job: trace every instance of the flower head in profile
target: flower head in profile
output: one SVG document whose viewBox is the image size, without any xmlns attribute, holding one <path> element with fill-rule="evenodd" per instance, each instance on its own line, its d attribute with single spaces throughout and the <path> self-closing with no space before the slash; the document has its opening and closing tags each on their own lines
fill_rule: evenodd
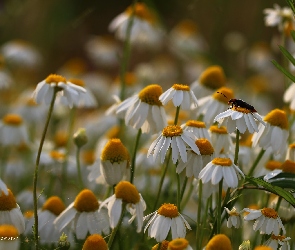
<svg viewBox="0 0 295 250">
<path fill-rule="evenodd" d="M 36 103 L 41 104 L 39 103 L 44 103 L 48 106 L 50 104 L 54 93 L 54 88 L 57 88 L 58 92 L 58 95 L 66 100 L 71 109 L 74 105 L 78 105 L 81 100 L 81 94 L 87 92 L 84 88 L 74 84 L 68 81 L 62 76 L 54 74 L 51 74 L 44 80 L 38 83 L 37 87 L 36 88 L 33 93 L 33 97 L 36 102 Z"/>
<path fill-rule="evenodd" d="M 210 181 L 214 185 L 218 184 L 223 178 L 223 184 L 227 187 L 236 188 L 238 185 L 239 176 L 245 177 L 242 171 L 234 164 L 230 158 L 215 158 L 205 166 L 202 170 L 199 175 L 199 177 L 202 181 L 202 183 L 206 183 Z"/>
<path fill-rule="evenodd" d="M 281 235 L 276 235 L 272 234 L 270 238 L 263 244 L 270 247 L 273 249 L 278 249 L 278 247 L 280 247 L 279 250 L 290 250 L 290 245 L 288 241 L 292 238 Z"/>
<path fill-rule="evenodd" d="M 206 125 L 203 121 L 193 120 L 188 120 L 186 123 L 181 125 L 181 128 L 186 131 L 192 132 L 196 137 L 197 138 L 205 138 L 209 140 L 210 140 L 210 136 L 208 131 L 206 127 Z"/>
<path fill-rule="evenodd" d="M 148 228 L 148 234 L 150 238 L 155 238 L 157 242 L 161 242 L 166 239 L 169 232 L 171 230 L 172 239 L 180 238 L 184 238 L 186 234 L 186 229 L 192 230 L 187 221 L 184 218 L 178 211 L 177 207 L 173 204 L 165 203 L 156 211 L 144 217 L 144 220 L 150 219 L 144 229 L 144 233 Z"/>
<path fill-rule="evenodd" d="M 228 218 L 227 223 L 227 227 L 230 228 L 233 226 L 236 228 L 239 228 L 241 225 L 241 212 L 237 212 L 236 208 L 234 206 L 230 211 L 229 209 L 225 207 L 225 209 L 229 217 Z"/>
<path fill-rule="evenodd" d="M 19 250 L 20 248 L 21 243 L 20 240 L 20 234 L 15 226 L 7 224 L 1 224 L 0 227 L 0 249 Z"/>
<path fill-rule="evenodd" d="M 97 233 L 102 235 L 102 233 L 107 234 L 109 233 L 109 224 L 107 212 L 105 209 L 100 209 L 100 205 L 93 192 L 88 189 L 84 189 L 76 196 L 75 201 L 70 204 L 54 221 L 55 227 L 61 232 L 66 226 L 72 225 L 73 230 L 76 235 L 78 239 L 85 239 L 88 233 L 93 234 Z"/>
<path fill-rule="evenodd" d="M 153 85 L 149 85 L 143 89 L 136 95 L 132 97 L 128 98 L 119 105 L 116 112 L 119 116 L 124 115 L 126 125 L 129 125 L 136 129 L 141 129 L 143 133 L 156 133 L 162 130 L 167 124 L 166 120 L 166 116 L 164 108 L 159 98 L 162 93 L 162 86 L 155 84 L 151 84 Z"/>
<path fill-rule="evenodd" d="M 216 155 L 218 155 L 222 152 L 223 153 L 229 153 L 234 147 L 230 133 L 229 135 L 225 126 L 221 126 L 213 125 L 214 126 L 210 126 L 209 131 L 211 135 L 211 141 L 213 146 L 216 153 Z"/>
<path fill-rule="evenodd" d="M 260 230 L 260 234 L 270 234 L 279 235 L 281 229 L 284 235 L 287 233 L 278 214 L 274 209 L 270 208 L 264 208 L 258 210 L 254 209 L 245 208 L 242 210 L 249 213 L 243 219 L 247 221 L 252 220 L 256 220 L 253 226 L 254 231 Z"/>
<path fill-rule="evenodd" d="M 243 105 L 242 107 L 240 106 L 234 105 L 229 109 L 219 114 L 215 117 L 214 122 L 217 121 L 221 125 L 223 125 L 227 127 L 228 133 L 233 133 L 236 129 L 237 128 L 242 134 L 246 132 L 247 129 L 250 133 L 258 132 L 259 131 L 258 126 L 256 122 L 258 121 L 261 124 L 265 126 L 265 122 L 263 121 L 261 116 L 257 113 L 255 109 L 253 111 L 253 107 L 248 104 L 247 106 Z"/>
<path fill-rule="evenodd" d="M 288 124 L 288 120 L 285 111 L 278 109 L 274 109 L 267 114 L 264 118 L 265 126 L 259 125 L 259 129 L 258 133 L 254 133 L 252 140 L 254 148 L 257 144 L 265 150 L 271 147 L 271 151 L 276 154 L 283 154 L 286 150 L 287 140 L 289 135 Z"/>
<path fill-rule="evenodd" d="M 197 154 L 201 154 L 193 138 L 194 135 L 191 132 L 185 131 L 178 125 L 168 125 L 151 145 L 149 148 L 147 156 L 153 155 L 153 157 L 155 160 L 159 154 L 161 157 L 161 163 L 163 163 L 167 152 L 171 143 L 172 153 L 172 159 L 174 164 L 176 163 L 180 154 L 180 157 L 183 162 L 187 162 L 187 149 L 186 145 L 190 146 L 191 150 L 193 150 Z"/>
<path fill-rule="evenodd" d="M 143 223 L 143 213 L 146 208 L 146 204 L 141 195 L 133 184 L 127 181 L 121 181 L 116 185 L 114 195 L 113 195 L 102 202 L 101 206 L 103 207 L 106 206 L 108 210 L 108 215 L 110 220 L 110 224 L 111 228 L 115 228 L 117 225 L 122 212 L 122 204 L 125 203 L 127 211 L 133 216 L 127 221 L 131 224 L 136 218 L 137 226 L 137 232 L 141 231 Z"/>
<path fill-rule="evenodd" d="M 180 84 L 174 84 L 174 85 L 162 94 L 159 98 L 159 99 L 165 106 L 168 102 L 168 101 L 172 100 L 175 107 L 177 107 L 181 106 L 181 108 L 185 110 L 190 110 L 191 106 L 196 107 L 198 106 L 198 102 L 197 99 L 192 91 L 188 85 Z"/>
</svg>

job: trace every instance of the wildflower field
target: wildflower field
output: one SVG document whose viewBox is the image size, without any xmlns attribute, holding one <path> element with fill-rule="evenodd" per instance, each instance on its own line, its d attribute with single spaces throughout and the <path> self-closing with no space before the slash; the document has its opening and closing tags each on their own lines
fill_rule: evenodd
<svg viewBox="0 0 295 250">
<path fill-rule="evenodd" d="M 295 250 L 295 225 L 295 0 L 265 1 L 206 0 L 162 1 L 35 1 L 5 0 L 0 6 L 0 250 L 60 249 L 115 250 Z"/>
</svg>

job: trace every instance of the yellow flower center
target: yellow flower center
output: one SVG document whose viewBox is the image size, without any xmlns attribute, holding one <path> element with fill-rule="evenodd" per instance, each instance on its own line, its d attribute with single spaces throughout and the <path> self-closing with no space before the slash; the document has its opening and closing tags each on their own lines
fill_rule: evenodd
<svg viewBox="0 0 295 250">
<path fill-rule="evenodd" d="M 182 250 L 186 248 L 189 244 L 187 240 L 183 238 L 179 238 L 175 239 L 169 242 L 168 246 L 169 250 Z"/>
<path fill-rule="evenodd" d="M 49 154 L 52 159 L 59 161 L 63 161 L 65 158 L 65 154 L 55 150 L 51 150 Z"/>
<path fill-rule="evenodd" d="M 212 125 L 214 126 L 210 126 L 209 130 L 211 131 L 209 132 L 220 134 L 227 134 L 227 128 L 224 126 L 219 127 L 216 125 Z"/>
<path fill-rule="evenodd" d="M 102 161 L 110 161 L 111 163 L 115 163 L 115 162 L 119 163 L 123 161 L 125 161 L 129 159 L 129 154 L 127 149 L 123 144 L 120 139 L 114 138 L 116 139 L 110 139 L 107 143 L 103 149 L 100 157 Z"/>
<path fill-rule="evenodd" d="M 276 235 L 272 234 L 271 237 L 272 239 L 282 241 L 287 237 L 280 235 Z"/>
<path fill-rule="evenodd" d="M 134 15 L 141 19 L 146 20 L 148 22 L 152 23 L 156 21 L 156 17 L 155 16 L 148 8 L 144 3 L 136 3 L 134 11 Z M 127 15 L 131 16 L 133 12 L 133 6 L 131 6 L 126 9 L 126 11 Z"/>
<path fill-rule="evenodd" d="M 195 120 L 190 120 L 186 122 L 186 126 L 198 128 L 206 128 L 206 126 L 204 122 Z"/>
<path fill-rule="evenodd" d="M 55 74 L 50 74 L 45 80 L 46 83 L 48 84 L 61 82 L 66 83 L 67 81 L 66 82 L 66 78 L 63 77 L 63 76 Z"/>
<path fill-rule="evenodd" d="M 111 128 L 106 132 L 105 136 L 107 136 L 105 137 L 109 139 L 118 138 L 120 133 L 120 128 L 119 126 L 115 126 Z"/>
<path fill-rule="evenodd" d="M 287 130 L 288 128 L 288 121 L 287 116 L 285 112 L 285 111 L 279 109 L 275 109 L 270 112 L 264 117 L 264 121 L 268 122 L 269 124 L 273 126 L 277 126 L 283 129 Z"/>
<path fill-rule="evenodd" d="M 95 161 L 96 157 L 95 155 L 95 151 L 90 149 L 91 150 L 86 150 L 82 151 L 81 155 L 83 162 L 87 164 L 88 165 L 92 165 Z"/>
<path fill-rule="evenodd" d="M 246 108 L 240 107 L 235 107 L 235 106 L 231 109 L 233 110 L 241 113 L 245 113 L 246 114 L 251 113 L 251 110 L 250 110 Z"/>
<path fill-rule="evenodd" d="M 176 90 L 186 91 L 190 91 L 190 87 L 188 85 L 180 84 L 175 84 L 171 87 Z"/>
<path fill-rule="evenodd" d="M 146 87 L 139 92 L 138 96 L 141 101 L 146 103 L 150 105 L 153 105 L 162 106 L 162 104 L 159 100 L 159 96 L 163 93 L 162 88 L 160 85 L 154 84 Z"/>
<path fill-rule="evenodd" d="M 16 114 L 8 114 L 4 116 L 2 120 L 4 124 L 12 126 L 17 126 L 21 125 L 23 121 L 21 117 L 22 116 L 20 116 Z"/>
<path fill-rule="evenodd" d="M 252 136 L 254 135 L 250 134 L 252 135 L 247 136 L 245 139 L 240 141 L 240 144 L 241 146 L 250 147 L 252 146 Z"/>
<path fill-rule="evenodd" d="M 135 204 L 139 202 L 140 200 L 140 196 L 138 191 L 134 185 L 127 181 L 122 181 L 118 183 L 115 188 L 115 194 L 116 198 L 121 199 L 126 203 L 130 203 Z"/>
<path fill-rule="evenodd" d="M 164 203 L 157 211 L 157 213 L 163 216 L 171 218 L 175 218 L 175 217 L 179 216 L 178 207 L 173 204 L 168 203 Z"/>
<path fill-rule="evenodd" d="M 294 175 L 295 171 L 295 162 L 288 160 L 286 160 L 281 166 L 282 171 L 286 173 L 293 173 Z"/>
<path fill-rule="evenodd" d="M 272 160 L 268 161 L 265 165 L 265 168 L 271 171 L 273 171 L 275 169 L 280 169 L 282 165 L 282 163 L 278 161 Z"/>
<path fill-rule="evenodd" d="M 219 88 L 224 86 L 226 83 L 226 78 L 223 70 L 222 67 L 216 65 L 208 67 L 205 71 L 203 71 L 199 78 L 199 83 L 205 86 L 210 89 L 215 90 Z"/>
<path fill-rule="evenodd" d="M 47 210 L 51 212 L 57 216 L 65 209 L 65 205 L 61 199 L 57 196 L 53 196 L 48 199 L 47 200 L 44 204 L 42 208 L 43 212 L 45 210 Z"/>
<path fill-rule="evenodd" d="M 25 103 L 26 103 L 26 105 L 31 107 L 38 106 L 38 105 L 33 98 L 28 98 L 30 99 L 27 99 Z"/>
<path fill-rule="evenodd" d="M 134 86 L 136 84 L 137 80 L 136 75 L 131 72 L 126 72 L 125 75 L 124 79 L 125 81 L 126 86 Z M 116 83 L 120 83 L 121 82 L 121 78 L 119 77 L 117 77 L 115 81 Z"/>
<path fill-rule="evenodd" d="M 258 246 L 253 249 L 255 250 L 272 250 L 274 249 L 268 246 Z"/>
<path fill-rule="evenodd" d="M 232 90 L 228 88 L 224 87 L 220 88 L 215 92 L 214 93 L 212 96 L 214 99 L 220 102 L 227 104 L 230 99 L 234 98 L 234 95 Z"/>
<path fill-rule="evenodd" d="M 295 143 L 291 144 L 289 146 L 290 149 L 294 149 L 295 147 Z"/>
<path fill-rule="evenodd" d="M 154 246 L 153 246 L 151 250 L 167 250 L 169 242 L 170 241 L 165 240 L 163 241 L 162 241 L 160 249 L 158 249 L 159 243 Z"/>
<path fill-rule="evenodd" d="M 201 139 L 197 139 L 195 142 L 195 143 L 198 147 L 201 154 L 202 155 L 212 155 L 214 153 L 214 149 L 211 144 L 207 139 L 203 139 L 203 138 Z"/>
<path fill-rule="evenodd" d="M 218 165 L 226 167 L 232 166 L 232 162 L 230 158 L 214 158 L 212 161 L 212 162 L 214 165 Z"/>
<path fill-rule="evenodd" d="M 0 225 L 0 240 L 16 240 L 18 238 L 19 234 L 18 230 L 17 229 L 17 228 L 12 225 L 5 224 L 1 224 L 3 225 Z"/>
<path fill-rule="evenodd" d="M 69 79 L 69 83 L 70 82 L 76 85 L 81 87 L 85 87 L 85 84 L 83 80 L 74 78 L 75 79 L 71 78 L 73 79 Z"/>
<path fill-rule="evenodd" d="M 230 240 L 225 234 L 218 234 L 211 238 L 210 240 L 205 248 L 205 250 L 232 250 L 232 248 Z"/>
<path fill-rule="evenodd" d="M 77 195 L 74 202 L 74 206 L 78 212 L 93 212 L 97 210 L 98 210 L 99 206 L 98 200 L 97 199 L 92 191 L 88 189 L 84 189 Z"/>
<path fill-rule="evenodd" d="M 262 210 L 261 208 L 261 213 L 266 217 L 275 219 L 278 217 L 278 213 L 273 209 L 271 208 L 263 208 Z"/>
<path fill-rule="evenodd" d="M 57 147 L 65 147 L 67 144 L 68 140 L 68 136 L 67 132 L 63 131 L 59 131 L 55 134 L 54 138 L 54 142 Z"/>
<path fill-rule="evenodd" d="M 13 209 L 17 207 L 16 199 L 15 198 L 12 192 L 8 188 L 8 195 L 6 196 L 3 191 L 0 197 L 0 211 L 8 211 Z"/>
<path fill-rule="evenodd" d="M 98 250 L 96 249 L 103 250 L 107 250 L 108 248 L 107 244 L 102 236 L 98 234 L 93 234 L 89 236 L 88 236 L 83 246 L 82 250 Z"/>
<path fill-rule="evenodd" d="M 196 24 L 193 21 L 189 20 L 184 20 L 182 21 L 177 25 L 175 29 L 178 30 L 184 34 L 188 36 L 191 35 L 196 34 L 198 32 L 198 28 Z"/>
<path fill-rule="evenodd" d="M 229 213 L 230 216 L 239 216 L 239 214 L 234 207 Z"/>
<path fill-rule="evenodd" d="M 181 127 L 177 125 L 169 125 L 163 129 L 162 134 L 163 136 L 167 137 L 171 137 L 178 136 L 182 135 L 183 131 Z"/>
<path fill-rule="evenodd" d="M 34 211 L 33 210 L 29 210 L 25 212 L 24 213 L 24 218 L 29 219 L 33 217 L 34 215 Z"/>
</svg>

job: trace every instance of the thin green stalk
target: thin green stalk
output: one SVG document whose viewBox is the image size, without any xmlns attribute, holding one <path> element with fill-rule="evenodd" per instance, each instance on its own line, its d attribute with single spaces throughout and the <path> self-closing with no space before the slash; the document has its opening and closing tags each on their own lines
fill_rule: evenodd
<svg viewBox="0 0 295 250">
<path fill-rule="evenodd" d="M 281 195 L 280 197 L 279 195 L 278 199 L 275 209 L 278 213 L 278 209 L 279 210 L 282 199 Z"/>
<path fill-rule="evenodd" d="M 123 203 L 122 205 L 122 209 L 121 213 L 117 226 L 113 229 L 109 239 L 108 242 L 108 249 L 111 250 L 112 245 L 118 230 L 120 227 L 122 223 L 124 216 L 124 215 L 126 208 L 126 204 Z"/>
<path fill-rule="evenodd" d="M 79 188 L 81 191 L 84 187 L 82 177 L 81 170 L 80 159 L 80 155 L 81 147 L 77 146 L 76 155 L 76 159 L 77 169 Z"/>
<path fill-rule="evenodd" d="M 131 166 L 130 171 L 130 183 L 133 183 L 134 177 L 135 168 L 136 156 L 138 148 L 139 142 L 142 132 L 141 128 L 140 130 L 139 128 L 136 139 L 133 153 Z"/>
<path fill-rule="evenodd" d="M 207 216 L 209 209 L 209 207 L 212 207 L 212 195 L 207 199 L 205 211 L 202 222 L 202 225 L 207 225 Z M 200 229 L 200 235 L 198 237 L 198 242 L 199 244 L 197 250 L 201 250 L 202 249 L 202 245 L 205 229 L 204 231 L 204 227 L 201 231 Z"/>
<path fill-rule="evenodd" d="M 182 201 L 184 194 L 187 184 L 188 178 L 186 175 L 182 186 L 182 187 L 180 195 L 180 201 Z"/>
<path fill-rule="evenodd" d="M 222 201 L 222 191 L 223 179 L 221 179 L 221 181 L 219 183 L 218 202 L 217 200 L 217 217 L 216 215 L 217 223 L 216 234 L 220 234 L 221 230 L 221 224 L 222 204 L 221 205 Z"/>
<path fill-rule="evenodd" d="M 199 237 L 202 223 L 201 222 L 201 218 L 202 202 L 202 191 L 203 187 L 201 179 L 199 181 L 198 198 L 198 204 L 197 217 L 197 221 L 196 226 L 197 224 L 196 235 L 196 239 L 200 238 Z M 200 241 L 199 243 L 197 239 L 197 248 L 196 248 L 197 250 L 201 249 L 201 246 Z"/>
<path fill-rule="evenodd" d="M 239 148 L 239 141 L 240 133 L 238 129 L 237 128 L 236 135 L 236 145 L 235 149 L 234 164 L 236 165 L 238 164 L 238 160 Z"/>
<path fill-rule="evenodd" d="M 248 176 L 252 176 L 254 172 L 254 171 L 258 164 L 265 152 L 265 150 L 263 149 L 261 149 L 251 168 L 250 169 L 249 174 L 248 172 Z"/>
<path fill-rule="evenodd" d="M 177 106 L 176 108 L 176 112 L 174 121 L 174 125 L 177 125 L 178 121 L 179 114 L 180 110 L 180 106 Z"/>
<path fill-rule="evenodd" d="M 38 224 L 38 206 L 37 189 L 38 175 L 40 159 L 43 146 L 49 123 L 53 110 L 57 92 L 59 91 L 58 87 L 55 87 L 54 89 L 52 98 L 46 120 L 44 129 L 41 138 L 36 159 L 34 175 L 33 182 L 33 190 L 34 210 L 34 230 L 33 228 L 34 233 L 35 249 L 38 250 L 39 248 Z"/>
<path fill-rule="evenodd" d="M 180 195 L 181 197 L 180 190 L 180 177 L 178 173 L 176 173 L 177 183 L 177 206 L 179 213 L 180 211 L 180 202 L 181 200 Z"/>
</svg>

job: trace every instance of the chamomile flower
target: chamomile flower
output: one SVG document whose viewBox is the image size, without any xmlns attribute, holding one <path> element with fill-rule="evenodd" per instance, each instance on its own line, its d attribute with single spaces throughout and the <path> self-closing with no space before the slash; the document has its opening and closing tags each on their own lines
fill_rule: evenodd
<svg viewBox="0 0 295 250">
<path fill-rule="evenodd" d="M 191 84 L 191 89 L 194 93 L 197 98 L 208 96 L 212 94 L 218 89 L 225 86 L 226 82 L 226 77 L 222 67 L 221 67 L 217 65 L 213 65 L 208 67 L 201 73 L 201 74 L 198 79 Z"/>
<path fill-rule="evenodd" d="M 225 209 L 229 216 L 227 222 L 227 227 L 230 228 L 233 226 L 236 228 L 239 228 L 241 225 L 241 212 L 237 212 L 236 208 L 234 206 L 231 211 L 230 209 L 229 211 L 229 209 L 225 207 Z"/>
<path fill-rule="evenodd" d="M 186 145 L 190 146 L 191 150 L 193 150 L 197 154 L 201 154 L 193 138 L 195 136 L 191 132 L 185 131 L 178 125 L 168 125 L 151 145 L 149 148 L 147 155 L 149 158 L 152 154 L 154 159 L 155 160 L 159 154 L 161 157 L 161 163 L 163 163 L 167 152 L 171 143 L 172 153 L 172 159 L 174 164 L 176 163 L 180 154 L 180 157 L 183 162 L 187 162 L 187 149 Z"/>
<path fill-rule="evenodd" d="M 165 106 L 168 102 L 168 101 L 172 100 L 175 107 L 181 106 L 181 108 L 185 110 L 190 110 L 191 106 L 196 107 L 198 106 L 198 102 L 197 99 L 192 91 L 188 85 L 178 84 L 174 84 L 174 85 L 162 94 L 160 95 L 159 99 Z"/>
<path fill-rule="evenodd" d="M 211 141 L 215 151 L 218 156 L 221 152 L 224 153 L 229 153 L 234 147 L 231 136 L 229 135 L 225 126 L 220 126 L 214 125 L 210 127 L 209 130 L 211 137 Z"/>
<path fill-rule="evenodd" d="M 151 250 L 158 250 L 159 244 L 161 243 L 160 250 L 167 250 L 168 248 L 169 241 L 165 240 L 159 243 L 157 243 L 157 244 L 153 246 Z"/>
<path fill-rule="evenodd" d="M 38 83 L 37 87 L 36 88 L 33 93 L 33 97 L 38 104 L 43 103 L 47 105 L 49 105 L 51 101 L 54 92 L 54 88 L 58 88 L 58 93 L 61 97 L 65 98 L 70 108 L 71 108 L 75 105 L 78 105 L 81 99 L 81 94 L 86 92 L 86 90 L 82 87 L 76 85 L 68 81 L 63 77 L 59 75 L 53 74 L 51 74 L 44 80 Z"/>
<path fill-rule="evenodd" d="M 250 133 L 258 132 L 259 130 L 256 121 L 257 121 L 264 126 L 265 126 L 265 122 L 263 121 L 261 116 L 255 111 L 249 109 L 246 107 L 234 106 L 229 109 L 219 114 L 214 118 L 214 122 L 217 121 L 221 125 L 226 125 L 228 132 L 229 133 L 233 133 L 236 129 L 237 128 L 242 134 L 246 132 L 247 129 Z"/>
<path fill-rule="evenodd" d="M 181 127 L 184 131 L 188 131 L 193 133 L 197 138 L 205 138 L 209 140 L 210 140 L 210 136 L 208 131 L 206 127 L 206 124 L 202 121 L 192 120 L 188 120 L 186 123 L 181 125 Z"/>
<path fill-rule="evenodd" d="M 136 218 L 137 226 L 137 232 L 141 231 L 143 223 L 143 213 L 146 208 L 146 204 L 141 195 L 137 189 L 134 185 L 127 181 L 121 181 L 116 185 L 114 195 L 106 199 L 101 205 L 102 207 L 105 206 L 108 208 L 108 212 L 110 223 L 111 228 L 115 228 L 117 225 L 122 212 L 122 204 L 125 202 L 127 211 L 133 216 L 129 219 L 128 223 L 132 223 Z"/>
<path fill-rule="evenodd" d="M 264 245 L 269 246 L 273 249 L 285 250 L 290 250 L 290 245 L 288 241 L 292 238 L 281 235 L 276 235 L 272 234 L 270 238 L 264 243 Z"/>
<path fill-rule="evenodd" d="M 94 234 L 96 233 L 101 234 L 108 234 L 110 230 L 109 229 L 109 223 L 106 209 L 99 209 L 100 205 L 93 192 L 88 189 L 84 189 L 77 195 L 75 201 L 70 204 L 54 221 L 55 226 L 60 232 L 66 227 L 71 224 L 74 232 L 78 239 L 86 239 L 87 233 Z"/>
<path fill-rule="evenodd" d="M 108 247 L 106 242 L 103 237 L 99 234 L 92 234 L 87 237 L 83 245 L 82 250 L 92 250 L 96 249 L 103 250 L 108 250 Z"/>
<path fill-rule="evenodd" d="M 204 167 L 211 161 L 214 156 L 214 149 L 211 144 L 207 139 L 203 138 L 195 140 L 195 143 L 199 149 L 200 153 L 201 154 L 197 154 L 193 151 L 188 151 L 187 153 L 188 157 L 187 162 L 183 163 L 185 162 L 179 161 L 179 162 L 177 166 L 176 171 L 178 174 L 182 172 L 185 168 L 186 170 L 186 176 L 189 177 L 195 176 L 193 177 L 198 178 L 199 174 L 203 167 Z"/>
<path fill-rule="evenodd" d="M 169 203 L 165 203 L 156 211 L 144 217 L 144 220 L 150 219 L 144 229 L 144 233 L 148 228 L 148 237 L 155 238 L 157 242 L 161 242 L 166 239 L 169 232 L 171 230 L 172 239 L 180 238 L 184 238 L 186 234 L 186 229 L 192 230 L 187 221 L 184 218 L 178 211 L 177 206 Z"/>
<path fill-rule="evenodd" d="M 249 213 L 243 219 L 247 221 L 252 220 L 256 220 L 253 226 L 254 231 L 260 230 L 260 234 L 270 234 L 279 235 L 281 229 L 284 235 L 287 233 L 278 214 L 274 209 L 270 208 L 264 208 L 258 210 L 254 209 L 245 208 L 242 210 Z"/>
<path fill-rule="evenodd" d="M 26 127 L 23 121 L 22 117 L 16 114 L 9 113 L 4 116 L 0 122 L 0 143 L 5 146 L 20 145 L 21 143 L 25 143 L 28 142 L 28 133 L 26 129 Z"/>
<path fill-rule="evenodd" d="M 18 205 L 12 192 L 8 189 L 8 195 L 4 195 L 3 191 L 0 197 L 0 225 L 5 224 L 13 225 L 18 230 L 19 234 L 23 233 L 25 229 L 25 221 L 22 213 Z"/>
<path fill-rule="evenodd" d="M 137 3 L 133 6 L 129 7 L 122 13 L 113 19 L 109 26 L 109 30 L 115 33 L 116 37 L 121 40 L 125 41 L 130 18 L 133 18 L 133 21 L 130 33 L 130 42 L 135 45 L 148 46 L 155 48 L 160 46 L 161 44 L 164 33 L 160 25 L 158 20 L 152 11 L 143 3 Z"/>
<path fill-rule="evenodd" d="M 12 225 L 5 224 L 1 224 L 0 227 L 0 249 L 19 250 L 21 242 L 20 243 L 19 233 L 16 227 Z"/>
<path fill-rule="evenodd" d="M 265 127 L 261 124 L 259 125 L 257 133 L 254 133 L 252 140 L 254 148 L 257 144 L 264 149 L 271 148 L 272 152 L 276 154 L 283 154 L 286 150 L 287 140 L 289 135 L 288 126 L 288 121 L 286 113 L 282 110 L 278 109 L 275 109 L 270 112 L 264 117 Z"/>
<path fill-rule="evenodd" d="M 178 239 L 174 239 L 168 243 L 168 247 L 167 250 L 192 250 L 194 249 L 190 246 L 188 241 L 184 238 L 176 238 Z"/>
<path fill-rule="evenodd" d="M 210 181 L 214 185 L 218 184 L 222 179 L 224 183 L 227 187 L 236 188 L 238 185 L 239 176 L 245 177 L 242 171 L 234 164 L 230 158 L 215 158 L 204 167 L 201 171 L 199 175 L 199 179 L 201 179 L 202 183 L 206 183 Z"/>
<path fill-rule="evenodd" d="M 164 108 L 159 98 L 162 93 L 162 86 L 155 84 L 153 84 L 148 86 L 141 90 L 138 94 L 128 98 L 119 105 L 117 109 L 116 113 L 120 116 L 124 115 L 126 125 L 129 125 L 136 129 L 141 129 L 143 133 L 156 133 L 162 130 L 167 124 L 166 120 L 166 116 Z"/>
<path fill-rule="evenodd" d="M 204 97 L 200 99 L 199 100 L 199 106 L 196 111 L 197 111 L 197 116 L 202 115 L 203 115 L 203 120 L 207 125 L 213 123 L 214 119 L 218 114 L 222 112 L 228 108 L 228 100 L 229 100 L 233 98 L 233 91 L 230 89 L 225 87 L 221 87 L 223 88 L 220 88 L 215 92 L 212 95 Z"/>
<path fill-rule="evenodd" d="M 230 239 L 224 234 L 217 234 L 211 238 L 205 248 L 205 250 L 231 250 L 232 248 Z"/>
<path fill-rule="evenodd" d="M 288 7 L 285 7 L 281 8 L 278 4 L 274 4 L 274 9 L 268 8 L 264 9 L 265 18 L 265 22 L 266 26 L 278 26 L 279 30 L 282 31 L 286 22 L 291 22 L 289 21 L 293 20 L 293 14 L 292 10 Z"/>
</svg>

